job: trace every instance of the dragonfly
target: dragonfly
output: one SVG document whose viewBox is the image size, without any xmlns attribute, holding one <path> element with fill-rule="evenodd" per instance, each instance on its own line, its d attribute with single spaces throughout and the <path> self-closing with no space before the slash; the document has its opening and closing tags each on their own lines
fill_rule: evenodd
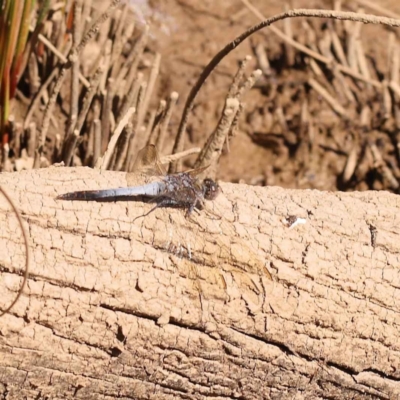
<svg viewBox="0 0 400 400">
<path fill-rule="evenodd" d="M 144 197 L 149 198 L 157 204 L 147 213 L 142 216 L 146 216 L 159 207 L 174 207 L 186 209 L 186 216 L 189 217 L 195 209 L 199 210 L 204 208 L 206 199 L 210 201 L 215 200 L 220 193 L 221 189 L 217 182 L 210 178 L 200 179 L 199 175 L 206 170 L 209 166 L 202 167 L 179 173 L 167 175 L 160 160 L 156 145 L 149 144 L 140 150 L 134 164 L 133 172 L 127 174 L 128 187 L 124 187 L 100 190 L 93 190 L 69 192 L 58 196 L 57 199 L 66 200 L 84 200 L 129 199 L 137 197 Z M 142 185 L 130 186 L 131 182 L 135 182 L 137 173 L 157 177 L 155 181 Z"/>
</svg>

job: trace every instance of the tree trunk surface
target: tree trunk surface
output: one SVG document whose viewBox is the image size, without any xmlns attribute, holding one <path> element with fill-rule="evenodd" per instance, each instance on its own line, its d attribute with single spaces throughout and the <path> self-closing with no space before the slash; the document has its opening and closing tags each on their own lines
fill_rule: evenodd
<svg viewBox="0 0 400 400">
<path fill-rule="evenodd" d="M 4 399 L 99 399 L 391 399 L 400 398 L 400 197 L 384 192 L 332 193 L 309 190 L 287 190 L 275 187 L 253 187 L 235 184 L 222 184 L 223 193 L 203 210 L 187 219 L 181 209 L 157 209 L 146 217 L 135 219 L 155 206 L 138 201 L 95 202 L 55 200 L 58 194 L 76 190 L 118 187 L 126 185 L 126 174 L 96 171 L 86 168 L 52 168 L 0 174 L 0 185 L 6 189 L 20 211 L 29 235 L 31 258 L 30 275 L 24 293 L 10 312 L 0 318 L 0 393 Z M 25 254 L 20 230 L 16 218 L 4 198 L 0 197 L 0 306 L 3 311 L 13 300 L 21 285 Z"/>
</svg>

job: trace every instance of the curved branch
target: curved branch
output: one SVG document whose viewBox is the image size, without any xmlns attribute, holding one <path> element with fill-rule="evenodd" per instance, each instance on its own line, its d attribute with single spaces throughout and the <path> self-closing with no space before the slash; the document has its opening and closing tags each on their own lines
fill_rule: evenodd
<svg viewBox="0 0 400 400">
<path fill-rule="evenodd" d="M 26 256 L 25 259 L 25 266 L 22 283 L 20 288 L 15 298 L 12 302 L 6 309 L 2 311 L 0 309 L 0 317 L 1 317 L 10 311 L 17 302 L 21 296 L 26 285 L 29 273 L 30 257 L 29 245 L 28 238 L 25 228 L 23 225 L 22 219 L 20 213 L 11 198 L 0 184 L 0 191 L 6 199 L 10 205 L 16 216 L 21 229 L 24 241 L 25 251 Z"/>
</svg>

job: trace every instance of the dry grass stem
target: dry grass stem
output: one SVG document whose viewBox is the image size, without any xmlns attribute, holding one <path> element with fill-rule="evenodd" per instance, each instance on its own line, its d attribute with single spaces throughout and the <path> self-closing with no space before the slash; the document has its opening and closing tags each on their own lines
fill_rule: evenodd
<svg viewBox="0 0 400 400">
<path fill-rule="evenodd" d="M 129 71 L 126 79 L 126 87 L 129 88 L 131 87 L 138 74 L 137 70 L 145 48 L 148 40 L 149 28 L 150 27 L 146 26 L 142 34 L 138 40 L 135 44 L 125 64 L 127 65 L 125 72 Z M 123 78 L 122 69 L 117 80 L 122 80 Z"/>
<path fill-rule="evenodd" d="M 364 0 L 354 0 L 355 2 L 376 12 L 380 14 L 391 18 L 400 19 L 400 14 L 398 14 L 387 9 L 379 5 L 376 1 Z"/>
<path fill-rule="evenodd" d="M 234 97 L 237 95 L 239 88 L 240 85 L 244 75 L 245 69 L 247 65 L 252 59 L 251 55 L 247 55 L 239 64 L 238 70 L 237 71 L 230 86 L 228 93 L 228 97 Z"/>
<path fill-rule="evenodd" d="M 115 147 L 124 127 L 125 127 L 135 112 L 135 107 L 130 107 L 124 117 L 120 122 L 116 128 L 110 140 L 106 151 L 102 159 L 100 157 L 98 163 L 100 165 L 100 169 L 103 170 L 107 169 L 110 163 L 111 158 L 114 152 Z M 101 159 L 101 164 L 99 163 Z"/>
<path fill-rule="evenodd" d="M 195 148 L 191 148 L 179 153 L 173 154 L 166 156 L 162 156 L 159 161 L 163 164 L 168 164 L 184 158 L 194 154 L 199 154 L 201 150 L 201 149 L 197 147 Z"/>
<path fill-rule="evenodd" d="M 194 167 L 199 168 L 211 165 L 207 172 L 209 177 L 215 177 L 216 173 L 216 169 L 222 150 L 225 141 L 231 128 L 232 123 L 239 108 L 240 103 L 237 98 L 227 98 L 226 101 L 222 116 L 215 131 L 209 138 L 198 157 Z"/>
<path fill-rule="evenodd" d="M 119 141 L 118 142 L 118 146 L 116 160 L 114 165 L 113 170 L 119 171 L 123 171 L 123 166 L 127 157 L 128 148 L 129 146 L 130 140 L 133 134 L 133 125 L 131 122 L 127 122 L 129 123 L 125 126 L 124 131 L 121 136 L 121 140 Z"/>
<path fill-rule="evenodd" d="M 172 92 L 168 100 L 166 107 L 166 109 L 161 119 L 160 127 L 156 143 L 157 148 L 161 151 L 163 149 L 167 133 L 169 123 L 177 102 L 179 97 L 178 93 L 176 92 Z"/>
<path fill-rule="evenodd" d="M 255 70 L 251 74 L 240 87 L 235 97 L 239 99 L 253 87 L 257 80 L 261 77 L 262 73 L 263 72 L 259 69 Z"/>
<path fill-rule="evenodd" d="M 258 62 L 259 69 L 260 68 L 265 76 L 269 76 L 272 72 L 268 58 L 265 47 L 262 43 L 260 43 L 255 47 L 254 51 Z"/>
<path fill-rule="evenodd" d="M 369 143 L 369 146 L 373 157 L 374 163 L 374 167 L 379 170 L 380 170 L 382 174 L 388 181 L 390 185 L 393 190 L 398 190 L 399 186 L 399 183 L 395 177 L 392 172 L 383 159 L 383 158 L 375 143 Z"/>
<path fill-rule="evenodd" d="M 144 101 L 147 88 L 147 81 L 143 81 L 140 85 L 138 93 L 136 106 L 137 114 L 135 120 L 135 127 L 134 125 L 135 130 L 136 130 L 144 125 L 139 124 L 138 114 L 143 113 L 144 104 Z"/>
<path fill-rule="evenodd" d="M 98 118 L 93 121 L 93 157 L 91 165 L 93 167 L 95 166 L 101 154 L 101 138 L 102 140 L 101 131 L 101 122 Z"/>
<path fill-rule="evenodd" d="M 340 40 L 335 30 L 333 29 L 332 24 L 329 24 L 331 37 L 332 43 L 333 48 L 336 55 L 342 65 L 347 67 L 348 66 L 346 57 Z"/>
<path fill-rule="evenodd" d="M 132 84 L 132 86 L 128 92 L 123 103 L 122 104 L 119 111 L 118 115 L 117 124 L 121 118 L 125 115 L 128 109 L 132 106 L 137 106 L 138 97 L 140 86 L 142 82 L 143 78 L 143 73 L 139 72 L 136 77 Z"/>
<path fill-rule="evenodd" d="M 71 69 L 70 92 L 70 104 L 69 123 L 69 127 L 68 131 L 72 131 L 78 117 L 79 87 L 80 58 L 77 57 L 73 60 Z M 82 36 L 81 28 L 82 0 L 76 0 L 73 4 L 73 25 L 72 38 L 73 48 L 77 48 L 81 40 L 81 34 Z"/>
<path fill-rule="evenodd" d="M 315 79 L 311 78 L 308 81 L 308 83 L 319 95 L 323 97 L 328 104 L 332 107 L 334 111 L 344 118 L 348 118 L 347 112 L 339 103 L 335 98 L 329 94 L 327 90 L 322 87 Z"/>
<path fill-rule="evenodd" d="M 18 223 L 19 224 L 24 242 L 25 258 L 25 262 L 24 271 L 22 275 L 22 282 L 19 290 L 16 296 L 10 305 L 4 310 L 0 311 L 0 317 L 4 315 L 10 311 L 14 306 L 17 302 L 21 296 L 26 285 L 28 279 L 30 266 L 30 259 L 31 257 L 29 247 L 28 235 L 23 223 L 21 215 L 11 198 L 7 193 L 4 188 L 0 186 L 0 191 L 10 205 L 12 209 L 16 216 Z"/>
<path fill-rule="evenodd" d="M 160 126 L 167 104 L 167 103 L 164 99 L 160 99 L 158 109 L 153 111 L 149 118 L 147 126 L 145 135 L 149 144 L 156 144 Z M 161 152 L 162 148 L 157 146 L 158 150 Z"/>
<path fill-rule="evenodd" d="M 63 153 L 62 158 L 63 163 L 64 161 L 65 166 L 70 166 L 79 137 L 79 132 L 78 130 L 74 130 L 71 135 L 69 135 L 67 139 L 64 142 L 64 147 L 62 153 Z"/>
<path fill-rule="evenodd" d="M 38 39 L 57 56 L 62 63 L 67 63 L 67 57 L 63 54 L 45 37 L 41 34 L 39 34 Z M 79 74 L 79 78 L 82 84 L 86 86 L 87 87 L 89 87 L 89 82 L 80 72 Z"/>
<path fill-rule="evenodd" d="M 158 53 L 156 53 L 153 62 L 148 82 L 146 91 L 143 99 L 143 103 L 139 108 L 138 104 L 138 110 L 137 125 L 142 126 L 148 109 L 153 92 L 156 80 L 159 73 L 160 64 L 161 60 L 161 55 Z"/>
<path fill-rule="evenodd" d="M 39 90 L 36 94 L 33 100 L 30 105 L 24 121 L 24 128 L 26 129 L 29 124 L 32 117 L 34 113 L 38 108 L 40 103 L 41 98 L 43 97 L 47 90 L 50 84 L 59 72 L 59 68 L 57 66 L 51 73 L 46 80 L 41 86 Z"/>
<path fill-rule="evenodd" d="M 61 68 L 58 75 L 52 94 L 47 104 L 44 114 L 40 138 L 38 146 L 38 152 L 41 157 L 43 152 L 50 121 L 54 106 L 60 90 L 64 81 L 67 69 L 65 68 Z"/>
<path fill-rule="evenodd" d="M 103 68 L 104 67 L 100 66 L 95 73 L 90 81 L 90 86 L 85 95 L 83 102 L 82 108 L 79 115 L 76 125 L 76 129 L 80 132 L 82 128 L 88 112 L 94 96 L 96 94 L 100 79 L 103 73 Z"/>
<path fill-rule="evenodd" d="M 111 121 L 110 121 L 112 113 L 112 107 L 115 91 L 114 78 L 109 78 L 107 82 L 107 87 L 105 97 L 103 98 L 102 117 L 101 121 L 102 123 L 102 151 L 106 151 L 105 150 L 109 141 Z"/>
<path fill-rule="evenodd" d="M 109 18 L 111 14 L 121 1 L 122 0 L 113 0 L 106 10 L 97 20 L 90 29 L 86 32 L 81 41 L 75 50 L 78 55 L 80 54 L 80 53 L 89 41 L 99 32 L 100 28 L 101 25 Z M 72 53 L 70 54 L 75 55 L 73 51 Z"/>
<path fill-rule="evenodd" d="M 286 58 L 286 62 L 289 67 L 293 66 L 295 62 L 295 55 L 293 47 L 288 43 L 290 42 L 284 42 L 285 54 Z M 293 36 L 293 34 L 292 23 L 290 19 L 285 19 L 283 22 L 283 30 L 286 37 L 288 38 L 292 41 L 294 41 Z M 289 5 L 287 1 L 285 1 L 284 4 L 284 10 L 287 11 L 291 8 Z"/>
<path fill-rule="evenodd" d="M 109 77 L 109 72 L 111 61 L 112 44 L 112 40 L 108 39 L 106 42 L 104 47 L 104 51 L 102 63 L 104 67 L 104 72 L 100 82 L 100 92 L 104 94 L 107 90 L 107 84 L 111 78 L 113 82 L 115 78 Z M 117 85 L 113 85 L 113 92 L 115 93 L 117 89 Z"/>
<path fill-rule="evenodd" d="M 27 128 L 27 152 L 29 157 L 34 157 L 36 147 L 37 135 L 36 127 L 36 123 L 32 122 L 31 122 Z"/>
<path fill-rule="evenodd" d="M 28 77 L 30 93 L 31 96 L 36 94 L 40 87 L 39 66 L 38 68 L 37 58 L 35 54 L 31 53 L 28 63 Z"/>
<path fill-rule="evenodd" d="M 342 177 L 343 182 L 346 183 L 350 180 L 353 175 L 357 165 L 358 159 L 358 146 L 354 145 L 347 158 L 345 166 Z"/>
</svg>

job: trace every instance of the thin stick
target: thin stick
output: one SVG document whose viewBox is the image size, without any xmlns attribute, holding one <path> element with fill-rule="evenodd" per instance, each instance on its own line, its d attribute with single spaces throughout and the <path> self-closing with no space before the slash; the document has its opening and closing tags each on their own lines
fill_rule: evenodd
<svg viewBox="0 0 400 400">
<path fill-rule="evenodd" d="M 339 60 L 342 65 L 347 66 L 347 62 L 343 48 L 340 40 L 336 32 L 333 28 L 332 24 L 329 25 L 333 48 L 335 53 Z"/>
<path fill-rule="evenodd" d="M 167 102 L 163 99 L 159 100 L 159 105 L 157 109 L 150 113 L 149 119 L 147 125 L 145 135 L 148 144 L 156 144 L 157 148 L 161 151 L 161 148 L 157 146 L 157 140 L 159 129 L 166 107 Z"/>
<path fill-rule="evenodd" d="M 168 126 L 173 112 L 179 96 L 177 92 L 172 92 L 169 98 L 166 108 L 165 112 L 161 120 L 161 122 L 159 132 L 156 143 L 156 147 L 161 151 L 163 148 L 167 133 Z"/>
<path fill-rule="evenodd" d="M 143 108 L 144 101 L 147 85 L 147 81 L 143 81 L 140 85 L 138 93 L 136 106 L 137 114 L 138 116 L 139 114 Z M 141 128 L 142 125 L 139 124 L 139 122 L 138 118 L 136 118 L 135 125 L 134 127 L 137 132 L 137 129 Z"/>
<path fill-rule="evenodd" d="M 103 67 L 99 66 L 92 78 L 90 82 L 90 86 L 84 97 L 83 101 L 83 105 L 78 118 L 75 129 L 77 129 L 80 133 L 85 120 L 94 96 L 96 93 L 99 83 L 101 77 L 103 72 Z"/>
<path fill-rule="evenodd" d="M 70 166 L 72 160 L 76 145 L 78 141 L 79 136 L 79 132 L 78 130 L 74 130 L 72 134 L 68 136 L 67 140 L 65 141 L 63 155 L 63 161 L 65 165 L 66 166 Z"/>
<path fill-rule="evenodd" d="M 367 80 L 371 80 L 371 75 L 368 68 L 367 58 L 366 58 L 362 43 L 360 39 L 357 39 L 355 45 L 357 47 L 355 47 L 358 64 L 360 71 Z"/>
<path fill-rule="evenodd" d="M 237 71 L 230 86 L 228 93 L 228 97 L 235 97 L 237 94 L 239 86 L 243 78 L 245 69 L 247 65 L 252 59 L 251 55 L 247 55 L 244 59 L 239 62 L 239 66 Z"/>
<path fill-rule="evenodd" d="M 140 126 L 143 124 L 151 98 L 159 71 L 161 59 L 161 55 L 158 53 L 156 53 L 152 66 L 147 86 L 146 92 L 144 97 L 142 106 L 138 110 L 138 120 L 137 125 Z"/>
<path fill-rule="evenodd" d="M 25 267 L 21 286 L 15 298 L 9 306 L 4 310 L 0 312 L 0 317 L 4 315 L 10 311 L 17 302 L 21 296 L 26 285 L 29 273 L 30 263 L 30 255 L 28 237 L 27 233 L 22 220 L 21 215 L 11 198 L 4 189 L 0 185 L 0 191 L 6 199 L 10 205 L 16 216 L 21 230 L 24 241 L 25 253 L 26 254 L 25 261 Z"/>
<path fill-rule="evenodd" d="M 92 166 L 94 167 L 96 164 L 98 159 L 99 159 L 101 152 L 101 122 L 98 118 L 93 121 L 93 130 L 94 138 L 93 151 L 93 155 Z"/>
<path fill-rule="evenodd" d="M 31 96 L 32 96 L 36 94 L 40 87 L 40 80 L 38 68 L 38 64 L 36 56 L 34 52 L 33 51 L 29 57 L 28 64 L 29 87 L 30 95 Z"/>
<path fill-rule="evenodd" d="M 293 46 L 291 46 L 289 42 L 285 42 L 284 48 L 285 47 L 286 62 L 289 67 L 293 66 L 295 62 L 295 54 L 293 50 Z M 291 40 L 289 41 L 294 41 L 293 38 L 292 21 L 289 19 L 285 19 L 283 23 L 284 25 L 284 34 Z M 287 11 L 290 9 L 289 4 L 285 0 L 284 6 L 284 10 Z"/>
<path fill-rule="evenodd" d="M 26 141 L 28 142 L 27 147 L 27 152 L 29 157 L 33 157 L 35 152 L 37 136 L 36 125 L 37 124 L 33 122 L 31 123 L 30 123 L 27 129 L 28 140 Z"/>
<path fill-rule="evenodd" d="M 39 34 L 38 39 L 48 48 L 53 52 L 53 54 L 57 56 L 62 63 L 66 63 L 68 61 L 67 57 L 62 54 L 46 37 L 41 34 Z M 87 87 L 90 85 L 88 80 L 80 73 L 79 74 L 79 78 L 82 83 Z"/>
<path fill-rule="evenodd" d="M 66 74 L 67 68 L 61 68 L 51 96 L 47 104 L 44 114 L 42 126 L 41 133 L 38 145 L 38 152 L 40 156 L 43 153 L 48 129 L 50 124 L 51 115 L 57 98 L 62 85 Z"/>
<path fill-rule="evenodd" d="M 30 105 L 24 121 L 24 129 L 26 129 L 29 124 L 32 117 L 35 111 L 39 106 L 40 101 L 41 99 L 44 95 L 48 87 L 55 77 L 59 72 L 59 67 L 55 67 L 49 76 L 46 80 L 42 85 L 37 93 L 36 93 L 34 98 Z"/>
<path fill-rule="evenodd" d="M 399 187 L 399 183 L 387 165 L 382 156 L 375 143 L 371 142 L 369 142 L 369 146 L 374 160 L 374 168 L 375 168 L 381 171 L 382 175 L 387 179 L 390 185 L 393 190 L 397 190 Z"/>
<path fill-rule="evenodd" d="M 135 107 L 129 107 L 128 111 L 124 117 L 120 122 L 116 128 L 111 138 L 106 151 L 102 159 L 100 157 L 96 166 L 100 163 L 101 159 L 100 169 L 103 170 L 107 169 L 114 151 L 116 144 L 121 133 L 123 129 L 129 121 L 135 111 Z"/>
<path fill-rule="evenodd" d="M 326 89 L 321 86 L 315 79 L 311 78 L 308 81 L 308 83 L 319 95 L 323 97 L 326 101 L 340 116 L 348 118 L 347 112 L 346 111 L 338 102 L 338 101 L 331 96 Z"/>
<path fill-rule="evenodd" d="M 115 23 L 117 26 L 115 34 L 113 40 L 113 46 L 111 58 L 112 69 L 111 74 L 112 77 L 115 78 L 120 70 L 121 64 L 120 62 L 117 62 L 121 54 L 123 47 L 132 35 L 134 30 L 134 23 L 128 25 L 126 30 L 123 32 L 125 25 L 126 18 L 130 14 L 127 10 L 127 4 L 125 3 L 120 11 L 121 12 L 117 19 L 115 19 Z"/>
<path fill-rule="evenodd" d="M 127 156 L 128 148 L 131 136 L 133 135 L 133 124 L 130 122 L 128 122 L 124 129 L 124 133 L 121 135 L 121 139 L 125 139 L 120 144 L 121 140 L 118 142 L 119 146 L 117 153 L 115 164 L 113 169 L 117 171 L 121 171 L 123 167 L 125 160 Z"/>
<path fill-rule="evenodd" d="M 71 89 L 70 98 L 69 130 L 73 130 L 73 129 L 78 117 L 79 88 L 79 80 L 80 60 L 77 56 L 73 61 L 71 69 L 71 74 L 70 91 Z M 75 0 L 73 6 L 73 32 L 72 36 L 73 40 L 73 48 L 76 48 L 80 43 L 82 34 L 81 29 L 82 0 Z"/>
<path fill-rule="evenodd" d="M 86 0 L 83 4 L 83 8 L 81 20 L 81 30 L 82 32 L 85 31 L 86 25 L 90 20 L 90 14 L 92 6 L 92 0 Z"/>
<path fill-rule="evenodd" d="M 263 43 L 259 43 L 255 48 L 254 50 L 258 63 L 259 68 L 260 68 L 265 76 L 270 76 L 272 71 L 270 65 L 266 51 L 266 50 Z"/>
<path fill-rule="evenodd" d="M 194 154 L 199 154 L 201 150 L 200 148 L 196 147 L 194 148 L 188 149 L 184 151 L 166 156 L 161 156 L 160 159 L 161 164 L 168 164 L 170 163 Z"/>
<path fill-rule="evenodd" d="M 127 111 L 130 107 L 134 106 L 136 107 L 137 102 L 137 98 L 139 91 L 140 86 L 143 78 L 143 73 L 139 72 L 136 77 L 132 84 L 132 86 L 129 90 L 125 100 L 121 106 L 118 114 L 117 125 L 121 119 L 125 115 Z"/>
<path fill-rule="evenodd" d="M 101 64 L 97 69 L 90 82 L 90 86 L 84 97 L 83 102 L 83 106 L 79 114 L 78 119 L 74 125 L 74 130 L 67 136 L 65 140 L 64 145 L 66 145 L 71 142 L 75 141 L 75 129 L 78 133 L 81 131 L 94 96 L 96 93 L 99 83 L 101 77 L 103 72 L 103 68 Z M 89 148 L 88 150 L 89 155 L 90 153 Z M 93 136 L 94 134 L 93 130 L 92 132 Z"/>
<path fill-rule="evenodd" d="M 227 98 L 226 101 L 222 116 L 215 131 L 209 138 L 206 144 L 203 148 L 196 161 L 194 167 L 199 168 L 211 165 L 210 169 L 208 171 L 211 178 L 216 174 L 216 168 L 224 143 L 231 128 L 232 123 L 239 108 L 240 101 L 236 98 Z"/>
<path fill-rule="evenodd" d="M 114 78 L 109 78 L 107 82 L 107 87 L 105 96 L 103 100 L 102 115 L 102 120 L 101 118 L 102 126 L 102 152 L 106 149 L 109 141 L 110 129 L 110 124 L 111 124 L 110 120 L 112 111 L 112 107 L 115 91 Z"/>
<path fill-rule="evenodd" d="M 134 47 L 125 64 L 128 68 L 129 65 L 129 73 L 126 79 L 127 84 L 126 86 L 127 88 L 131 87 L 137 75 L 137 69 L 147 43 L 149 30 L 149 26 L 146 25 L 144 31 L 141 36 L 135 44 Z M 117 81 L 123 79 L 123 75 L 124 71 L 121 70 L 120 74 L 118 76 Z"/>
<path fill-rule="evenodd" d="M 385 8 L 380 6 L 375 1 L 363 0 L 353 0 L 357 3 L 369 8 L 374 11 L 378 13 L 386 16 L 392 18 L 400 19 L 400 14 L 391 11 Z"/>
<path fill-rule="evenodd" d="M 240 87 L 235 97 L 239 99 L 247 92 L 253 87 L 257 80 L 261 77 L 262 73 L 261 69 L 258 69 L 252 72 L 252 73 Z"/>
<path fill-rule="evenodd" d="M 9 143 L 5 143 L 2 148 L 2 163 L 0 171 L 7 172 L 11 172 L 12 170 L 11 163 L 9 159 L 10 148 Z"/>
</svg>

